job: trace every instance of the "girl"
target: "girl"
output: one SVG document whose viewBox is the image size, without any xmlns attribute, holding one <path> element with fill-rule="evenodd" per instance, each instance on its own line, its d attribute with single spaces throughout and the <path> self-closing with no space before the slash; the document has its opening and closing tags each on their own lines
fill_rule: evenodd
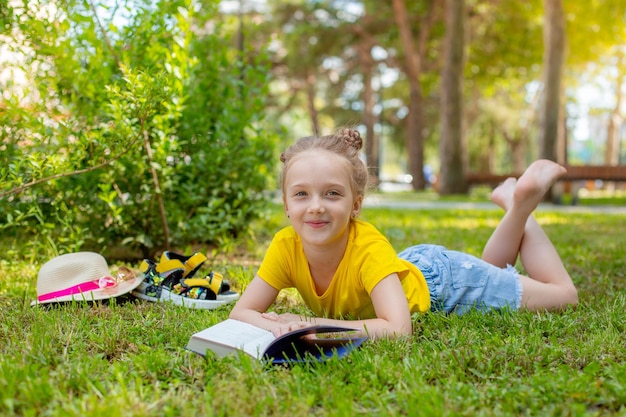
<svg viewBox="0 0 626 417">
<path fill-rule="evenodd" d="M 416 245 L 397 254 L 384 236 L 372 225 L 356 219 L 361 209 L 368 178 L 367 168 L 358 156 L 363 141 L 356 130 L 342 129 L 335 135 L 320 137 L 304 137 L 288 148 L 280 157 L 284 164 L 281 175 L 284 209 L 292 224 L 275 235 L 257 273 L 231 312 L 230 317 L 271 331 L 278 336 L 295 329 L 315 324 L 333 324 L 357 329 L 371 337 L 395 337 L 411 333 L 411 313 L 431 311 L 463 312 L 470 308 L 485 310 L 502 308 L 538 310 L 552 310 L 578 304 L 577 291 L 553 245 L 531 214 L 554 182 L 565 173 L 565 168 L 548 160 L 535 161 L 519 179 L 510 178 L 492 192 L 491 200 L 504 209 L 506 213 L 486 245 L 481 259 L 434 245 Z M 294 314 L 266 313 L 282 288 L 295 287 L 316 317 L 304 318 Z M 525 269 L 532 278 L 519 275 L 512 266 L 520 254 Z"/>
</svg>

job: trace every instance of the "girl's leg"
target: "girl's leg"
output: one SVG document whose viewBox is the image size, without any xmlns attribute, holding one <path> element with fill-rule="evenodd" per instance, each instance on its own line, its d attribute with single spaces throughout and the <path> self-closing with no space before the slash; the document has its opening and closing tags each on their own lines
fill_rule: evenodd
<svg viewBox="0 0 626 417">
<path fill-rule="evenodd" d="M 505 215 L 494 231 L 484 247 L 482 255 L 482 259 L 492 264 L 502 268 L 508 265 L 515 265 L 520 249 L 526 222 L 529 216 L 518 218 L 508 212 L 513 203 L 513 195 L 517 181 L 515 178 L 508 178 L 493 191 L 491 195 L 491 200 L 505 210 Z"/>
<path fill-rule="evenodd" d="M 543 198 L 545 194 L 558 178 L 566 172 L 564 168 L 554 162 L 546 160 L 539 160 L 531 164 L 519 179 L 509 178 L 494 190 L 491 196 L 492 201 L 504 209 L 506 213 L 484 248 L 482 258 L 488 262 L 504 268 L 507 264 L 514 265 L 521 248 L 527 224 L 531 219 L 531 215 Z"/>
<path fill-rule="evenodd" d="M 533 217 L 532 213 L 554 182 L 566 172 L 564 168 L 554 162 L 546 160 L 540 160 L 533 163 L 518 180 L 508 179 L 492 193 L 492 200 L 507 211 L 488 242 L 483 253 L 483 259 L 500 267 L 515 263 L 518 253 L 527 272 L 531 278 L 521 277 L 523 289 L 522 306 L 531 309 L 549 309 L 577 303 L 577 292 L 555 248 L 543 230 Z"/>
<path fill-rule="evenodd" d="M 523 290 L 522 299 L 522 307 L 533 310 L 559 309 L 571 305 L 576 305 L 578 301 L 577 291 L 556 250 L 541 228 L 533 218 L 527 228 L 520 251 L 522 263 L 529 276 L 520 276 Z"/>
</svg>

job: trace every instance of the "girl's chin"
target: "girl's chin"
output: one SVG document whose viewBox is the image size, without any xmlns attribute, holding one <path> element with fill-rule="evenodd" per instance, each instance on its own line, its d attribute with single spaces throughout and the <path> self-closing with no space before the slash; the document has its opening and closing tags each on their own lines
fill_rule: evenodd
<svg viewBox="0 0 626 417">
<path fill-rule="evenodd" d="M 314 236 L 304 233 L 306 234 L 300 234 L 300 237 L 303 243 L 310 245 L 321 246 L 326 246 L 338 244 L 345 240 L 338 236 L 331 236 L 327 234 L 322 235 L 318 234 Z"/>
</svg>

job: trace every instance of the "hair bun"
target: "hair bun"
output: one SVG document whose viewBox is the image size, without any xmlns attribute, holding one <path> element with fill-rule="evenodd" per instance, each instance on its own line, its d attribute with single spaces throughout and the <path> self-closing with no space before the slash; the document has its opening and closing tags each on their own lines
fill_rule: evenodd
<svg viewBox="0 0 626 417">
<path fill-rule="evenodd" d="M 362 149 L 363 141 L 361 137 L 359 132 L 355 129 L 347 128 L 343 128 L 339 130 L 337 135 L 340 139 L 344 141 L 350 146 L 358 150 Z"/>
</svg>

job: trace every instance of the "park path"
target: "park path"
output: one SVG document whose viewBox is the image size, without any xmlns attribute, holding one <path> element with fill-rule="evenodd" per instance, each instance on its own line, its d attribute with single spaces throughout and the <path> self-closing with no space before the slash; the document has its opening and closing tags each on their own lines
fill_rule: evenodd
<svg viewBox="0 0 626 417">
<path fill-rule="evenodd" d="M 440 201 L 421 201 L 417 199 L 413 201 L 399 200 L 394 200 L 388 193 L 383 199 L 377 195 L 371 195 L 366 197 L 364 201 L 364 207 L 411 209 L 459 209 L 502 210 L 491 202 L 462 202 Z M 570 213 L 581 213 L 626 214 L 626 206 L 606 206 L 602 205 L 594 206 L 586 206 L 559 205 L 548 203 L 541 203 L 537 209 L 539 211 L 552 211 Z"/>
</svg>

